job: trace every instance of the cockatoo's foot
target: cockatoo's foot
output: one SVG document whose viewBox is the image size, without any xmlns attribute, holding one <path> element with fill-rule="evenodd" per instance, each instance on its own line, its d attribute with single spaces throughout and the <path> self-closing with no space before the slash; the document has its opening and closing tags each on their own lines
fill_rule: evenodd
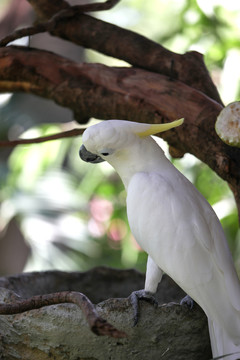
<svg viewBox="0 0 240 360">
<path fill-rule="evenodd" d="M 194 300 L 188 295 L 187 295 L 180 301 L 180 305 L 186 305 L 191 309 L 193 308 L 194 304 Z"/>
<path fill-rule="evenodd" d="M 141 290 L 140 290 L 132 292 L 129 298 L 133 307 L 134 313 L 134 325 L 132 326 L 136 326 L 138 322 L 140 313 L 139 304 L 139 300 L 143 300 L 146 301 L 150 303 L 156 307 L 158 306 L 158 303 L 151 292 L 146 291 L 143 289 Z"/>
</svg>

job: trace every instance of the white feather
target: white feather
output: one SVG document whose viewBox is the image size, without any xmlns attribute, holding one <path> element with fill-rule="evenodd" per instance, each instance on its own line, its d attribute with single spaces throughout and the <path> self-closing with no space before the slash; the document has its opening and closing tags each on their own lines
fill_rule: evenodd
<svg viewBox="0 0 240 360">
<path fill-rule="evenodd" d="M 197 190 L 171 163 L 165 156 L 162 150 L 151 137 L 139 138 L 135 133 L 134 128 L 136 124 L 123 121 L 110 121 L 94 126 L 88 129 L 87 139 L 91 139 L 90 151 L 100 152 L 100 148 L 110 147 L 115 150 L 105 159 L 116 169 L 123 181 L 127 191 L 127 212 L 131 230 L 139 244 L 149 255 L 146 277 L 145 290 L 154 292 L 164 270 L 176 283 L 202 307 L 208 317 L 213 356 L 219 356 L 240 351 L 240 285 L 229 249 L 220 223 L 212 208 Z M 240 353 L 226 358 L 232 360 L 240 358 Z M 88 140 L 85 145 L 88 149 Z"/>
</svg>

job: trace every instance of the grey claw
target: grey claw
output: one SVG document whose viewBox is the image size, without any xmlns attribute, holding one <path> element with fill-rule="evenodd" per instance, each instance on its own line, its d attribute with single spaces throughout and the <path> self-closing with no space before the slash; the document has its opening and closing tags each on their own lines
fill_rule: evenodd
<svg viewBox="0 0 240 360">
<path fill-rule="evenodd" d="M 158 303 L 152 294 L 153 293 L 147 292 L 144 290 L 139 290 L 132 293 L 131 292 L 130 299 L 134 312 L 134 322 L 133 326 L 136 326 L 138 322 L 140 314 L 139 304 L 139 300 L 143 300 L 148 302 L 154 306 L 155 307 L 159 306 L 158 305 Z"/>
<path fill-rule="evenodd" d="M 193 308 L 194 304 L 194 300 L 188 295 L 187 295 L 180 301 L 180 305 L 186 305 L 191 309 Z"/>
</svg>

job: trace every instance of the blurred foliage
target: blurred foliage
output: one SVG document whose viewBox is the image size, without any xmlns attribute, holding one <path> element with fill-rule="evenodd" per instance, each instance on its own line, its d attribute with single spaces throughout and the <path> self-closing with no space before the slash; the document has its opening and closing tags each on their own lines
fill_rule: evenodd
<svg viewBox="0 0 240 360">
<path fill-rule="evenodd" d="M 125 192 L 122 184 L 118 177 L 106 163 L 96 166 L 80 162 L 78 152 L 81 141 L 79 137 L 73 141 L 68 139 L 27 146 L 20 146 L 13 150 L 8 160 L 8 175 L 0 193 L 1 199 L 1 227 L 4 228 L 12 217 L 17 217 L 26 240 L 32 248 L 32 255 L 25 269 L 58 268 L 64 270 L 84 270 L 96 265 L 105 265 L 121 267 L 132 267 L 138 262 L 140 268 L 144 270 L 146 255 L 139 249 L 132 236 L 126 223 L 125 198 Z M 24 136 L 42 136 L 55 132 L 57 127 L 52 125 L 44 125 L 26 132 Z"/>
<path fill-rule="evenodd" d="M 240 96 L 240 69 L 239 65 L 240 59 L 240 3 L 235 0 L 213 0 L 209 1 L 203 0 L 152 0 L 148 1 L 140 0 L 122 0 L 111 12 L 95 13 L 99 18 L 133 30 L 161 44 L 168 49 L 175 52 L 182 53 L 193 50 L 198 51 L 203 54 L 206 65 L 211 72 L 213 79 L 220 90 L 223 99 L 225 103 L 231 102 Z M 123 63 L 118 60 L 106 57 L 91 50 L 87 50 L 90 60 L 102 62 L 110 62 L 111 65 L 120 65 Z"/>
<path fill-rule="evenodd" d="M 105 162 L 98 165 L 86 164 L 79 159 L 78 152 L 81 142 L 80 138 L 68 139 L 28 146 L 19 146 L 10 153 L 7 162 L 2 158 L 0 176 L 1 187 L 0 194 L 0 228 L 4 231 L 10 219 L 15 218 L 18 222 L 22 232 L 32 251 L 25 270 L 39 270 L 56 268 L 62 270 L 84 270 L 97 265 L 105 265 L 122 268 L 127 267 L 135 267 L 145 271 L 146 255 L 137 245 L 130 232 L 127 222 L 125 204 L 125 190 L 116 173 Z M 225 100 L 235 101 L 239 94 L 239 67 L 233 68 L 240 56 L 239 47 L 240 7 L 236 10 L 232 1 L 228 1 L 228 6 L 221 1 L 206 2 L 193 0 L 153 0 L 149 1 L 137 0 L 124 0 L 111 11 L 96 15 L 108 21 L 134 30 L 160 43 L 175 52 L 183 52 L 195 49 L 204 53 L 206 62 Z M 227 185 L 205 165 L 190 155 L 185 155 L 184 159 L 173 161 L 176 166 L 192 181 L 214 208 L 221 220 L 237 265 L 240 269 L 240 245 L 237 215 L 232 194 Z M 31 128 L 24 136 L 41 136 L 62 130 L 60 125 L 45 125 L 36 126 L 33 115 Z M 85 55 L 89 61 L 97 61 L 112 65 L 123 63 L 88 50 Z M 11 101 L 0 109 L 2 133 L 10 132 L 15 123 L 6 124 L 7 114 L 6 109 L 12 106 Z M 233 81 L 226 75 L 230 66 L 234 76 Z M 15 109 L 15 122 L 24 115 Z M 161 142 L 166 152 L 167 145 Z"/>
</svg>

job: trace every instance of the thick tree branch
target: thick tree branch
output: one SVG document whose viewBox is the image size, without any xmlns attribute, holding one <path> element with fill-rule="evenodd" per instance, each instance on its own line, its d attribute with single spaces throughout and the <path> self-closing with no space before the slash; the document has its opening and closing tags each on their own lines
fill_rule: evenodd
<svg viewBox="0 0 240 360">
<path fill-rule="evenodd" d="M 129 63 L 135 66 L 162 74 L 179 80 L 188 85 L 203 92 L 210 97 L 220 103 L 222 102 L 215 86 L 212 81 L 206 68 L 201 54 L 196 52 L 189 52 L 183 55 L 177 54 L 166 49 L 160 45 L 136 33 L 96 19 L 81 13 L 89 9 L 104 10 L 110 4 L 111 6 L 115 5 L 116 1 L 100 4 L 92 4 L 74 7 L 70 7 L 64 2 L 60 2 L 54 6 L 51 2 L 48 8 L 48 3 L 43 0 L 38 2 L 31 0 L 31 2 L 37 12 L 41 12 L 43 18 L 43 11 L 46 19 L 50 19 L 46 24 L 40 24 L 25 30 L 18 30 L 17 33 L 2 40 L 2 46 L 19 36 L 31 35 L 39 32 L 46 31 L 53 35 L 73 42 L 84 47 L 93 49 L 107 55 L 124 60 Z"/>
<path fill-rule="evenodd" d="M 140 35 L 133 32 L 83 14 L 78 14 L 70 18 L 65 19 L 56 18 L 54 26 L 49 32 L 54 35 L 73 42 L 86 48 L 90 48 L 99 52 L 125 61 L 135 66 L 168 76 L 179 80 L 203 92 L 207 95 L 220 103 L 221 101 L 215 86 L 212 81 L 206 68 L 201 54 L 194 51 L 181 55 L 170 51 L 158 44 Z"/>
<path fill-rule="evenodd" d="M 12 91 L 19 91 L 30 92 L 43 97 L 51 99 L 61 105 L 72 109 L 77 120 L 83 124 L 90 116 L 103 119 L 116 118 L 149 123 L 169 121 L 181 117 L 185 117 L 185 125 L 177 129 L 162 134 L 170 145 L 184 152 L 190 152 L 209 165 L 214 171 L 231 185 L 236 197 L 239 197 L 240 171 L 240 149 L 228 147 L 217 136 L 214 127 L 216 118 L 222 108 L 222 106 L 202 93 L 178 81 L 174 81 L 165 76 L 134 68 L 112 68 L 97 64 L 78 64 L 48 52 L 37 50 L 13 47 L 0 48 L 0 91 L 9 90 L 9 83 L 12 87 Z"/>
</svg>

